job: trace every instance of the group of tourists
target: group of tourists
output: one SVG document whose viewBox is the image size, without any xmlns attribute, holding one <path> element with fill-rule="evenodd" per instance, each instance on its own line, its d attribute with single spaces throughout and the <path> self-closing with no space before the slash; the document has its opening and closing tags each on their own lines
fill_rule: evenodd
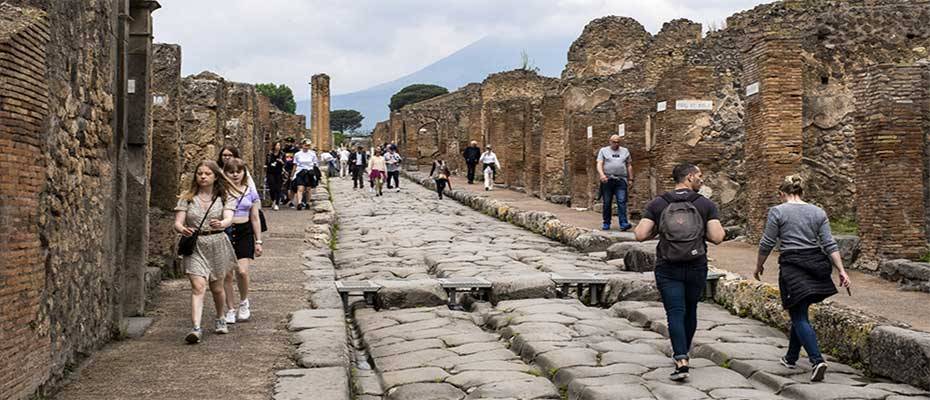
<svg viewBox="0 0 930 400">
<path fill-rule="evenodd" d="M 284 146 L 278 141 L 272 146 L 272 150 L 266 157 L 266 182 L 272 202 L 272 210 L 279 210 L 279 206 L 286 204 L 291 208 L 303 210 L 308 208 L 308 201 L 314 189 L 319 186 L 322 179 L 322 173 L 320 168 L 321 158 L 317 155 L 317 151 L 311 148 L 311 143 L 309 139 L 302 141 L 300 147 L 294 146 L 294 138 L 287 138 Z M 334 156 L 330 153 L 323 152 L 325 163 L 332 165 Z"/>
<path fill-rule="evenodd" d="M 182 237 L 178 245 L 181 264 L 191 284 L 191 320 L 193 327 L 184 339 L 193 345 L 202 341 L 203 333 L 201 323 L 206 287 L 211 291 L 217 316 L 213 331 L 218 334 L 229 334 L 229 325 L 250 320 L 252 316 L 249 295 L 249 266 L 255 258 L 262 255 L 262 233 L 264 229 L 261 211 L 261 199 L 246 163 L 240 158 L 238 149 L 231 146 L 224 146 L 216 161 L 208 160 L 201 161 L 196 167 L 189 188 L 180 194 L 176 208 L 174 228 Z M 235 301 L 235 285 L 238 289 L 239 301 Z"/>
<path fill-rule="evenodd" d="M 642 218 L 634 229 L 635 240 L 644 241 L 658 237 L 654 275 L 666 313 L 675 366 L 670 378 L 676 382 L 689 378 L 689 356 L 697 326 L 698 304 L 705 288 L 708 271 L 707 242 L 719 244 L 724 240 L 725 232 L 720 221 L 716 203 L 698 193 L 704 183 L 702 171 L 696 165 L 685 163 L 675 167 L 671 174 L 676 184 L 674 189 L 657 197 L 647 204 Z M 823 381 L 828 366 L 819 349 L 816 334 L 808 318 L 809 307 L 838 292 L 831 275 L 833 268 L 838 272 L 840 285 L 849 289 L 851 282 L 844 268 L 837 244 L 832 236 L 828 217 L 823 209 L 802 200 L 804 181 L 798 174 L 786 178 L 777 190 L 783 203 L 770 209 L 759 249 L 755 278 L 760 279 L 765 270 L 764 263 L 773 249 L 778 246 L 780 254 L 778 280 L 783 308 L 788 311 L 791 322 L 788 347 L 780 362 L 785 368 L 796 370 L 802 347 L 806 352 L 811 365 L 811 382 Z M 597 153 L 597 168 L 603 205 L 603 230 L 610 230 L 612 202 L 616 201 L 620 230 L 628 230 L 633 227 L 627 219 L 626 203 L 634 177 L 630 152 L 621 145 L 621 136 L 613 135 L 609 143 Z"/>
<path fill-rule="evenodd" d="M 351 174 L 353 182 L 353 190 L 365 189 L 364 181 L 366 173 L 369 181 L 369 191 L 376 196 L 382 196 L 385 182 L 388 190 L 393 189 L 400 193 L 400 170 L 403 159 L 399 153 L 396 145 L 392 143 L 380 146 L 376 146 L 370 151 L 366 151 L 363 146 L 357 146 L 354 152 L 350 152 L 345 148 L 344 153 L 347 170 L 347 174 Z"/>
</svg>

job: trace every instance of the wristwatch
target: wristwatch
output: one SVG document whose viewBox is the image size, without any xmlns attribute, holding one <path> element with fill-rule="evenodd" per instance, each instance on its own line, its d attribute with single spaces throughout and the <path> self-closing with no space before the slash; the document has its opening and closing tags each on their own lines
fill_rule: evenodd
<svg viewBox="0 0 930 400">
<path fill-rule="evenodd" d="M 257 240 L 256 239 L 255 244 L 263 244 L 263 241 L 261 240 Z"/>
</svg>

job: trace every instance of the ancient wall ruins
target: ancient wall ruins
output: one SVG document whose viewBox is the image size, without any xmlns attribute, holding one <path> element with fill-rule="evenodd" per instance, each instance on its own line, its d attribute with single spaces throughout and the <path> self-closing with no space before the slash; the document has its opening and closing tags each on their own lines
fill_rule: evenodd
<svg viewBox="0 0 930 400">
<path fill-rule="evenodd" d="M 591 21 L 568 51 L 566 66 L 558 80 L 536 77 L 528 80 L 523 70 L 494 74 L 481 83 L 470 84 L 450 94 L 403 107 L 379 128 L 382 136 L 401 141 L 401 153 L 425 166 L 436 156 L 445 157 L 463 174 L 461 156 L 452 151 L 452 145 L 478 133 L 479 142 L 492 144 L 505 167 L 501 183 L 554 202 L 587 208 L 600 208 L 594 155 L 611 134 L 623 133 L 623 145 L 631 149 L 636 177 L 629 201 L 634 217 L 652 196 L 671 187 L 671 167 L 686 160 L 700 165 L 705 175 L 705 194 L 719 204 L 724 225 L 745 227 L 750 239 L 757 239 L 768 208 L 779 201 L 774 191 L 785 174 L 800 173 L 810 183 L 806 198 L 823 207 L 835 219 L 858 220 L 865 240 L 878 241 L 864 225 L 873 217 L 871 194 L 861 194 L 860 135 L 853 120 L 862 105 L 852 93 L 863 78 L 858 73 L 873 64 L 927 62 L 930 36 L 930 1 L 854 1 L 776 2 L 732 15 L 724 28 L 703 34 L 700 24 L 681 19 L 668 22 L 653 36 L 632 18 L 610 16 Z M 882 254 L 902 256 L 925 250 L 927 237 L 916 234 L 885 238 L 885 248 L 907 247 L 910 252 L 878 251 Z M 926 180 L 904 190 L 916 196 L 927 186 Z M 908 221 L 927 217 L 925 212 L 908 216 Z M 502 90 L 497 87 L 524 88 Z"/>
<path fill-rule="evenodd" d="M 209 73 L 182 79 L 180 47 L 172 45 L 152 45 L 152 16 L 160 3 L 146 0 L 91 2 L 36 0 L 11 0 L 0 4 L 0 160 L 6 176 L 0 182 L 0 247 L 5 255 L 0 275 L 0 399 L 45 398 L 69 369 L 123 331 L 129 318 L 144 315 L 147 294 L 146 277 L 154 269 L 176 274 L 172 209 L 188 169 L 202 158 L 215 159 L 217 147 L 228 143 L 238 145 L 253 164 L 257 183 L 262 184 L 265 140 L 273 126 L 270 108 L 262 115 L 262 99 L 250 85 L 231 83 Z M 303 118 L 293 117 L 279 118 L 279 130 L 306 135 Z"/>
</svg>

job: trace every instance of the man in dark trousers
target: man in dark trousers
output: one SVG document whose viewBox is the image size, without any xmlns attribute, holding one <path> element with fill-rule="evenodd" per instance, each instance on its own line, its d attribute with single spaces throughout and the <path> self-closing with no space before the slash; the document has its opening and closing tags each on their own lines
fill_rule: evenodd
<svg viewBox="0 0 930 400">
<path fill-rule="evenodd" d="M 368 164 L 368 157 L 362 146 L 358 146 L 356 151 L 349 155 L 348 166 L 352 174 L 353 180 L 353 189 L 364 189 L 364 185 L 363 176 Z"/>
<path fill-rule="evenodd" d="M 463 153 L 464 158 L 467 166 L 467 178 L 468 184 L 473 184 L 475 177 L 475 172 L 476 166 L 479 162 L 481 152 L 476 141 L 471 141 L 470 146 L 465 149 Z"/>
<path fill-rule="evenodd" d="M 674 381 L 687 380 L 689 373 L 689 354 L 697 325 L 697 310 L 708 272 L 707 241 L 719 245 L 724 239 L 725 233 L 720 221 L 716 204 L 698 193 L 703 184 L 702 172 L 697 166 L 685 163 L 674 167 L 673 176 L 676 185 L 673 190 L 657 197 L 648 204 L 642 218 L 634 231 L 636 240 L 641 241 L 649 240 L 658 235 L 659 239 L 656 249 L 655 279 L 667 316 L 667 325 L 676 368 L 669 378 Z"/>
</svg>

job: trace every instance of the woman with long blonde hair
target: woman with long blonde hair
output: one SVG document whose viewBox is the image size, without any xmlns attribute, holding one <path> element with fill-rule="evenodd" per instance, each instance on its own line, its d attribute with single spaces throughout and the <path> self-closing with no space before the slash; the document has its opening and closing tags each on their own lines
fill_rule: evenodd
<svg viewBox="0 0 930 400">
<path fill-rule="evenodd" d="M 246 179 L 248 172 L 246 164 L 242 159 L 234 158 L 226 162 L 224 171 L 235 189 L 242 193 L 232 201 L 234 205 L 234 215 L 231 226 L 227 232 L 235 252 L 237 262 L 236 266 L 227 273 L 225 280 L 225 290 L 227 305 L 225 320 L 227 324 L 234 324 L 238 321 L 248 321 L 251 317 L 250 301 L 248 297 L 250 281 L 249 274 L 249 267 L 254 258 L 262 254 L 262 248 L 261 225 L 259 215 L 261 207 L 261 200 L 255 188 L 248 185 Z M 236 306 L 233 287 L 234 279 L 239 289 L 240 300 L 238 308 Z"/>
<path fill-rule="evenodd" d="M 196 241 L 190 254 L 182 256 L 182 264 L 191 284 L 191 319 L 193 327 L 184 339 L 189 343 L 194 345 L 202 340 L 203 333 L 201 327 L 205 289 L 209 286 L 216 310 L 215 333 L 220 334 L 229 333 L 224 317 L 226 300 L 223 283 L 227 268 L 236 262 L 234 251 L 224 229 L 232 225 L 234 213 L 234 204 L 228 200 L 227 196 L 239 194 L 225 176 L 216 162 L 206 159 L 198 164 L 188 189 L 181 194 L 175 210 L 176 214 L 174 228 L 181 236 L 190 237 L 196 233 Z"/>
</svg>

